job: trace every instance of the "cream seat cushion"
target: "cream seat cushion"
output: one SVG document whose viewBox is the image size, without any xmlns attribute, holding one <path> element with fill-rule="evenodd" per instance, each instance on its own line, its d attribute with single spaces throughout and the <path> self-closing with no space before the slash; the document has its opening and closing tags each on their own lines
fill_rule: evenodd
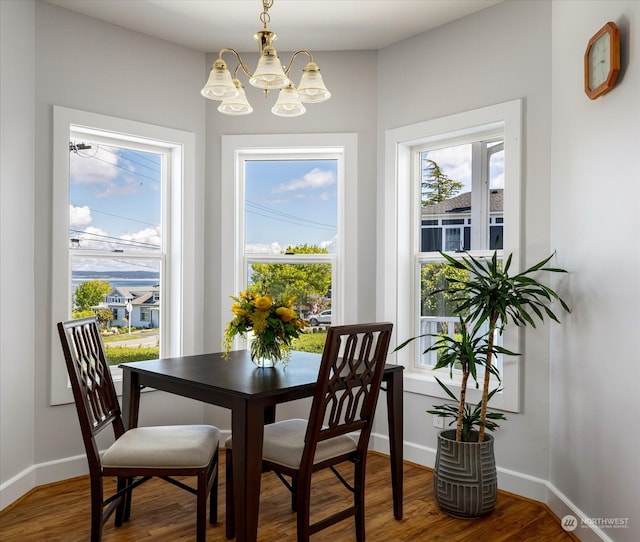
<svg viewBox="0 0 640 542">
<path fill-rule="evenodd" d="M 140 427 L 125 432 L 103 455 L 102 464 L 105 468 L 129 467 L 134 468 L 152 467 L 157 468 L 198 468 L 207 467 L 219 445 L 219 430 L 215 427 L 207 425 L 181 425 L 175 426 Z"/>
<path fill-rule="evenodd" d="M 304 447 L 307 427 L 307 420 L 301 419 L 290 419 L 264 426 L 263 459 L 294 469 L 299 468 Z M 327 459 L 356 450 L 358 441 L 349 435 L 341 435 L 328 440 L 319 442 L 315 454 L 314 463 L 318 463 Z M 232 436 L 225 441 L 225 448 L 232 448 Z"/>
</svg>

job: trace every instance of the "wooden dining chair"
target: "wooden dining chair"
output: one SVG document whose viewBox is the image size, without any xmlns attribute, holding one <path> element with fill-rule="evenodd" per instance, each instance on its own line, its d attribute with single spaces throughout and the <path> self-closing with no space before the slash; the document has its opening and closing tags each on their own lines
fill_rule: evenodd
<svg viewBox="0 0 640 542">
<path fill-rule="evenodd" d="M 206 502 L 210 495 L 210 523 L 217 522 L 217 499 L 219 432 L 217 428 L 209 425 L 196 425 L 141 427 L 125 431 L 117 395 L 95 317 L 58 323 L 58 329 L 70 380 L 89 466 L 91 494 L 91 542 L 100 542 L 102 533 L 102 526 L 115 510 L 115 526 L 119 527 L 130 518 L 132 490 L 152 477 L 159 477 L 197 496 L 197 514 L 196 541 L 204 542 L 206 538 Z M 110 425 L 114 431 L 115 441 L 102 455 L 96 442 L 96 435 Z M 103 477 L 117 477 L 117 491 L 107 499 L 104 495 Z M 172 477 L 192 476 L 197 478 L 196 489 Z"/>
<path fill-rule="evenodd" d="M 356 540 L 361 542 L 365 541 L 364 496 L 367 450 L 393 326 L 389 323 L 371 323 L 329 327 L 320 365 L 316 387 L 308 420 L 290 419 L 266 425 L 264 431 L 262 467 L 266 471 L 273 471 L 292 493 L 292 507 L 297 515 L 297 542 L 307 542 L 311 535 L 351 516 L 355 516 Z M 310 507 L 312 474 L 328 467 L 353 495 L 352 505 L 310 525 Z M 232 466 L 232 436 L 226 442 L 226 534 L 229 539 L 235 537 Z M 353 464 L 353 483 L 349 484 L 335 466 L 348 462 Z"/>
</svg>

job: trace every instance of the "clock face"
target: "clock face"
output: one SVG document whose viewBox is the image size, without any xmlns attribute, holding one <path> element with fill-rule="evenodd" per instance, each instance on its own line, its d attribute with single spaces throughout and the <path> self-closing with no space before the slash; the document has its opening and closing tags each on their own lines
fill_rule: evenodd
<svg viewBox="0 0 640 542">
<path fill-rule="evenodd" d="M 606 32 L 594 42 L 589 52 L 589 85 L 590 89 L 594 89 L 606 81 L 610 70 L 610 35 Z"/>
</svg>

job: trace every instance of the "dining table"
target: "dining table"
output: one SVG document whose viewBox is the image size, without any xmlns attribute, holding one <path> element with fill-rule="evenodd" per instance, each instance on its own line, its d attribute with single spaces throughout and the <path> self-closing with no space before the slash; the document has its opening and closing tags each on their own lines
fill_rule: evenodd
<svg viewBox="0 0 640 542">
<path fill-rule="evenodd" d="M 226 408 L 231 410 L 231 432 L 233 436 L 233 473 L 235 510 L 243 513 L 235 513 L 235 532 L 237 542 L 253 542 L 257 541 L 263 437 L 263 425 L 275 422 L 276 405 L 312 396 L 316 385 L 321 354 L 292 351 L 288 361 L 271 368 L 260 368 L 253 363 L 247 350 L 229 352 L 228 358 L 221 352 L 166 358 L 120 364 L 123 371 L 123 419 L 128 429 L 138 426 L 141 391 L 146 388 L 160 390 Z M 399 521 L 403 514 L 403 366 L 386 363 L 382 388 L 386 393 L 393 508 L 394 517 Z"/>
</svg>

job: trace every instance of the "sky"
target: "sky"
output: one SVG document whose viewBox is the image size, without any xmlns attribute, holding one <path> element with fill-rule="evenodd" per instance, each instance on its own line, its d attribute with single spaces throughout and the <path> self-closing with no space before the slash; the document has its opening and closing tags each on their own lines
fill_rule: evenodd
<svg viewBox="0 0 640 542">
<path fill-rule="evenodd" d="M 463 144 L 429 151 L 426 155 L 427 158 L 436 162 L 444 173 L 450 178 L 456 181 L 463 183 L 462 193 L 471 191 L 471 155 L 472 149 L 470 144 Z M 504 188 L 504 151 L 494 154 L 491 163 L 491 184 L 490 188 L 495 189 L 500 189 Z"/>
<path fill-rule="evenodd" d="M 245 245 L 247 252 L 279 252 L 289 245 L 314 244 L 335 252 L 335 237 L 337 233 L 338 199 L 337 172 L 338 160 L 298 160 L 259 160 L 245 161 Z"/>
<path fill-rule="evenodd" d="M 71 247 L 80 250 L 99 250 L 128 253 L 159 249 L 162 244 L 162 201 L 161 178 L 162 155 L 154 153 L 115 147 L 82 139 L 72 139 L 70 158 L 69 223 Z M 316 244 L 335 252 L 337 228 L 337 160 L 255 160 L 245 162 L 245 245 L 248 252 L 279 253 L 289 245 Z M 89 269 L 98 265 L 95 259 L 75 258 L 73 269 Z M 113 269 L 137 268 L 123 258 L 110 263 Z"/>
<path fill-rule="evenodd" d="M 161 155 L 147 152 L 135 151 L 88 142 L 83 142 L 92 148 L 70 152 L 70 236 L 79 240 L 79 248 L 116 251 L 120 250 L 129 251 L 143 248 L 152 250 L 161 246 Z"/>
<path fill-rule="evenodd" d="M 70 154 L 70 243 L 73 248 L 106 250 L 110 252 L 138 252 L 142 250 L 158 250 L 162 243 L 161 154 L 115 147 L 84 140 L 72 139 L 72 144 L 90 146 L 86 149 L 72 148 Z M 245 251 L 253 253 L 281 253 L 288 245 L 315 244 L 335 253 L 338 218 L 338 161 L 334 159 L 313 160 L 301 159 L 281 159 L 277 160 L 246 160 L 245 165 Z M 470 191 L 470 144 L 429 151 L 428 158 L 436 161 L 448 176 L 463 183 L 463 191 Z M 503 152 L 494 156 L 492 171 L 492 188 L 502 188 L 504 175 Z"/>
</svg>

